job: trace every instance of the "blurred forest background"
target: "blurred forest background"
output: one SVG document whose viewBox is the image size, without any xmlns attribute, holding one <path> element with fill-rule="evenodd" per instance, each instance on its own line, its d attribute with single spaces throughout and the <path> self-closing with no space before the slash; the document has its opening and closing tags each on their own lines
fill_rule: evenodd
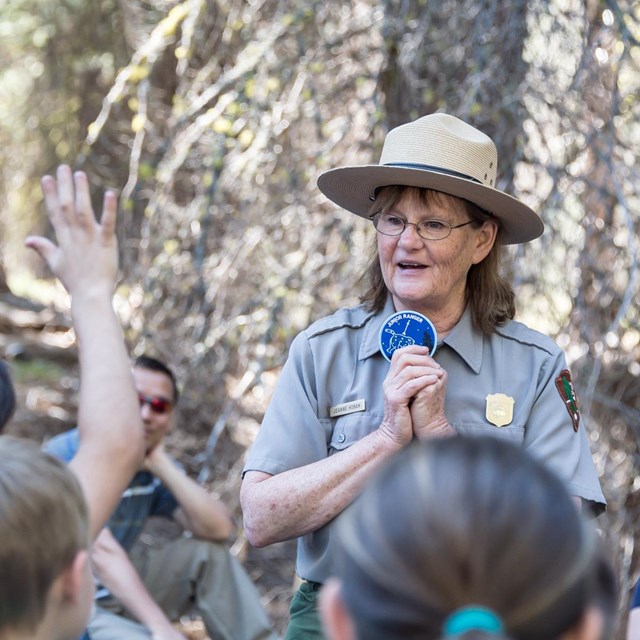
<svg viewBox="0 0 640 640">
<path fill-rule="evenodd" d="M 293 336 L 311 321 L 359 299 L 359 277 L 372 229 L 364 220 L 338 210 L 315 188 L 317 174 L 336 165 L 376 162 L 388 128 L 440 109 L 467 120 L 493 137 L 499 149 L 499 188 L 517 195 L 541 213 L 547 228 L 542 238 L 512 251 L 520 319 L 553 336 L 567 352 L 609 509 L 598 521 L 615 558 L 623 594 L 621 612 L 640 569 L 640 455 L 640 352 L 638 236 L 640 221 L 640 5 L 632 0 L 344 0 L 13 0 L 0 4 L 0 222 L 3 236 L 0 281 L 0 346 L 19 383 L 22 404 L 12 429 L 42 439 L 73 425 L 77 374 L 66 301 L 39 261 L 22 247 L 26 234 L 47 231 L 38 179 L 64 161 L 91 174 L 97 211 L 107 186 L 121 192 L 119 228 L 122 274 L 116 302 L 132 353 L 150 352 L 172 363 L 185 390 L 171 447 L 196 477 L 219 492 L 237 515 L 240 530 L 234 550 L 248 563 L 277 625 L 283 626 L 293 578 L 293 542 L 257 551 L 244 542 L 238 498 L 240 471 Z M 623 638 L 625 621 L 621 614 L 618 635 Z"/>
</svg>

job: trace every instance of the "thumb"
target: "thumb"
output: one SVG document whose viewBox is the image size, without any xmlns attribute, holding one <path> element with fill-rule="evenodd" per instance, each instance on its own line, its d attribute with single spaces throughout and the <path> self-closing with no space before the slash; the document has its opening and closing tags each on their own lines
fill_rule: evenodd
<svg viewBox="0 0 640 640">
<path fill-rule="evenodd" d="M 38 236 L 30 236 L 25 239 L 25 246 L 34 250 L 46 261 L 48 265 L 51 265 L 58 247 L 53 242 L 46 238 Z"/>
</svg>

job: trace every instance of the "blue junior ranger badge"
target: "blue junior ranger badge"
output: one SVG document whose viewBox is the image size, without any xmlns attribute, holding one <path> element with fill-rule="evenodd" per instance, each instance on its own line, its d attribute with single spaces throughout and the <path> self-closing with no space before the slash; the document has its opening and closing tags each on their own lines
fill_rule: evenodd
<svg viewBox="0 0 640 640">
<path fill-rule="evenodd" d="M 437 345 L 437 335 L 435 327 L 428 318 L 417 312 L 408 310 L 397 312 L 389 317 L 381 328 L 379 336 L 380 348 L 385 358 L 390 361 L 394 351 L 400 348 L 415 344 L 428 347 L 431 357 L 435 353 Z"/>
</svg>

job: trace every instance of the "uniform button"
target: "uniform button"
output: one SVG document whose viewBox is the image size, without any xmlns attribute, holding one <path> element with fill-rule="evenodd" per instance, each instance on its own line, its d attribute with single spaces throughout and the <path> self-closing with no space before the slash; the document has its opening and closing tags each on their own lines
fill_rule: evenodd
<svg viewBox="0 0 640 640">
<path fill-rule="evenodd" d="M 338 443 L 342 443 L 345 441 L 346 437 L 345 435 L 341 433 L 341 434 L 338 435 L 337 439 Z"/>
</svg>

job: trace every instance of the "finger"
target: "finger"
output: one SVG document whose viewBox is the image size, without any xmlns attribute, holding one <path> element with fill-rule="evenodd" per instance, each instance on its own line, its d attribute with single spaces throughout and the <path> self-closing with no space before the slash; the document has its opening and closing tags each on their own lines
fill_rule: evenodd
<svg viewBox="0 0 640 640">
<path fill-rule="evenodd" d="M 436 376 L 428 375 L 415 380 L 419 383 L 420 389 L 416 395 L 437 393 L 441 391 L 446 390 L 446 386 L 443 382 L 443 379 Z"/>
<path fill-rule="evenodd" d="M 400 358 L 407 354 L 424 355 L 429 355 L 430 351 L 428 347 L 420 345 L 414 344 L 396 349 L 392 355 L 392 360 Z"/>
<path fill-rule="evenodd" d="M 403 382 L 420 376 L 429 374 L 442 375 L 442 368 L 429 366 L 419 362 L 419 364 L 407 364 L 397 369 L 390 378 L 392 380 L 402 381 Z"/>
<path fill-rule="evenodd" d="M 60 211 L 56 180 L 51 175 L 44 175 L 41 180 L 41 186 L 49 219 L 55 228 L 60 222 Z"/>
<path fill-rule="evenodd" d="M 440 374 L 445 370 L 436 362 L 426 356 L 412 355 L 408 354 L 398 359 L 392 366 L 389 373 L 392 377 L 397 376 L 415 375 L 424 372 L 432 372 Z"/>
<path fill-rule="evenodd" d="M 435 379 L 439 379 L 444 376 L 444 371 L 440 368 L 436 368 L 428 366 L 410 366 L 403 369 L 397 376 L 398 380 L 406 381 L 419 378 L 426 376 L 434 376 Z"/>
<path fill-rule="evenodd" d="M 403 379 L 396 379 L 389 384 L 383 386 L 385 397 L 391 400 L 405 404 L 415 395 L 423 389 L 430 386 L 436 385 L 440 379 L 438 375 L 431 372 L 413 377 L 407 377 Z"/>
<path fill-rule="evenodd" d="M 75 214 L 82 227 L 86 227 L 95 223 L 95 218 L 93 213 L 88 180 L 86 174 L 81 171 L 76 171 L 73 175 L 75 190 Z"/>
<path fill-rule="evenodd" d="M 406 381 L 403 385 L 403 389 L 407 390 L 412 389 L 416 392 L 415 390 L 420 390 L 429 387 L 433 386 L 439 382 L 441 378 L 437 375 L 432 373 L 426 373 L 423 375 L 421 375 Z"/>
<path fill-rule="evenodd" d="M 435 361 L 430 358 L 428 348 L 414 345 L 410 347 L 405 347 L 394 352 L 391 361 L 391 368 L 405 366 L 410 363 L 431 363 L 436 366 L 440 366 Z"/>
<path fill-rule="evenodd" d="M 49 265 L 51 265 L 58 249 L 56 245 L 48 239 L 40 236 L 30 236 L 25 239 L 25 246 L 36 251 L 45 261 Z"/>
<path fill-rule="evenodd" d="M 61 217 L 65 221 L 69 224 L 75 223 L 74 216 L 75 218 L 75 206 L 73 178 L 71 170 L 68 165 L 59 165 L 56 175 L 57 179 L 57 191 Z"/>
<path fill-rule="evenodd" d="M 406 386 L 410 386 L 414 388 L 418 388 L 419 391 L 430 388 L 437 384 L 440 380 L 440 377 L 434 374 L 424 374 L 426 375 L 419 376 L 408 382 Z"/>
<path fill-rule="evenodd" d="M 115 192 L 109 190 L 105 192 L 103 202 L 103 210 L 100 222 L 101 222 L 103 238 L 105 241 L 109 241 L 114 237 L 115 233 L 117 214 L 117 196 Z"/>
<path fill-rule="evenodd" d="M 396 389 L 403 396 L 412 395 L 416 390 L 427 384 L 432 384 L 439 379 L 444 376 L 444 371 L 441 367 L 425 366 L 423 361 L 416 365 L 412 364 L 403 366 L 398 366 L 396 370 L 390 371 L 385 381 L 385 387 L 391 392 Z M 417 384 L 413 383 L 417 380 Z"/>
</svg>

